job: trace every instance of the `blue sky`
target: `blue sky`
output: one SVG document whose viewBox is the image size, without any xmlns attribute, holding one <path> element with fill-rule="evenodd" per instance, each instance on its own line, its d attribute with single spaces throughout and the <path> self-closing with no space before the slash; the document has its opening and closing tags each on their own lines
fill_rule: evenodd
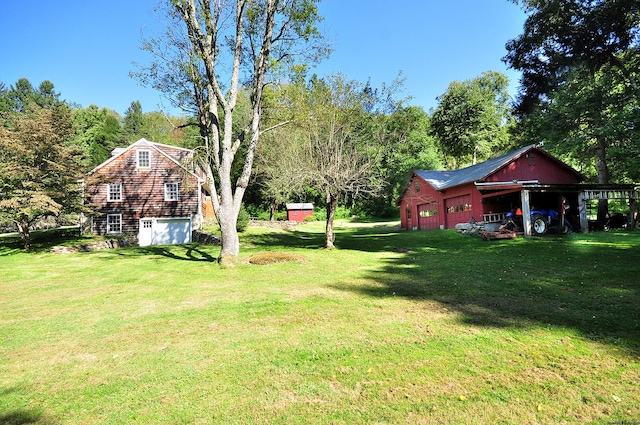
<svg viewBox="0 0 640 425">
<path fill-rule="evenodd" d="M 321 75 L 328 75 L 340 71 L 352 79 L 364 81 L 370 78 L 374 86 L 392 81 L 401 70 L 406 78 L 403 96 L 412 96 L 410 104 L 421 106 L 427 111 L 437 105 L 436 97 L 444 92 L 451 81 L 471 79 L 488 70 L 505 72 L 511 80 L 510 93 L 516 95 L 519 76 L 500 60 L 506 54 L 505 43 L 521 33 L 525 14 L 509 0 L 323 0 L 318 7 L 325 19 L 321 25 L 335 52 L 313 71 Z M 145 63 L 149 59 L 139 48 L 142 33 L 151 34 L 159 27 L 162 17 L 153 12 L 158 0 L 32 0 L 0 1 L 0 16 L 4 17 L 0 30 L 0 81 L 8 86 L 25 76 L 35 86 L 45 79 L 51 80 L 64 99 L 75 102 L 85 107 L 91 104 L 109 108 L 123 114 L 132 101 L 140 100 L 144 111 L 157 110 L 159 105 L 170 106 L 153 89 L 142 87 L 128 75 L 134 68 L 133 62 Z"/>
</svg>

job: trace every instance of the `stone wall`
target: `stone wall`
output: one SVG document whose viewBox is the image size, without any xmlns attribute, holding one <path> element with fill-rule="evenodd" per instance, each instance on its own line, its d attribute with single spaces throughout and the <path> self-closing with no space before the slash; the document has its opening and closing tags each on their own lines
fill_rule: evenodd
<svg viewBox="0 0 640 425">
<path fill-rule="evenodd" d="M 138 246 L 138 240 L 137 236 L 130 236 L 121 238 L 111 239 L 72 246 L 54 246 L 51 250 L 52 253 L 62 254 L 80 252 L 84 252 L 97 251 L 107 249 L 124 248 L 122 247 Z"/>
<path fill-rule="evenodd" d="M 219 236 L 214 235 L 200 231 L 194 230 L 192 233 L 192 242 L 210 245 L 221 245 L 221 240 Z"/>
<path fill-rule="evenodd" d="M 288 230 L 295 230 L 298 222 L 294 221 L 274 221 L 256 220 L 252 219 L 248 222 L 250 226 L 257 227 L 276 228 Z"/>
</svg>

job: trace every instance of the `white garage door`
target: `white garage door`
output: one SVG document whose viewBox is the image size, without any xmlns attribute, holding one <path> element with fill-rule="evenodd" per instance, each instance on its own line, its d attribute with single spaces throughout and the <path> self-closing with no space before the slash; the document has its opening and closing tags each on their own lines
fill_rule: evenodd
<svg viewBox="0 0 640 425">
<path fill-rule="evenodd" d="M 155 219 L 151 218 L 145 218 L 140 221 L 140 225 L 139 242 L 140 246 L 157 245 L 176 244 L 191 243 L 191 220 L 188 218 L 159 218 Z"/>
</svg>

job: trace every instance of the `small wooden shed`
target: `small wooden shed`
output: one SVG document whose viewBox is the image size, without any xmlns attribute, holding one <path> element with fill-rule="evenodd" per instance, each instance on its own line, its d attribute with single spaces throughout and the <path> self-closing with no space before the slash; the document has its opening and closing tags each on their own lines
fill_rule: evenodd
<svg viewBox="0 0 640 425">
<path fill-rule="evenodd" d="M 287 215 L 287 219 L 290 221 L 302 222 L 305 221 L 306 217 L 313 217 L 313 204 L 309 203 L 286 203 Z"/>
</svg>

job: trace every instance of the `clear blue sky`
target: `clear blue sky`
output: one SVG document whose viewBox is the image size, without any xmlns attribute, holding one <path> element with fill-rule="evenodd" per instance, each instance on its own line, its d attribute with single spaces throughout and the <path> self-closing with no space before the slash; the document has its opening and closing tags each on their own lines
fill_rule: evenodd
<svg viewBox="0 0 640 425">
<path fill-rule="evenodd" d="M 314 70 L 321 76 L 341 71 L 351 79 L 365 81 L 370 77 L 374 86 L 392 81 L 401 70 L 406 78 L 404 95 L 412 96 L 411 104 L 421 106 L 427 111 L 437 105 L 436 97 L 445 92 L 450 81 L 471 79 L 488 70 L 505 72 L 511 80 L 510 92 L 515 95 L 520 75 L 507 69 L 501 58 L 506 54 L 505 43 L 521 33 L 525 17 L 523 12 L 509 0 L 323 0 L 318 8 L 325 19 L 321 26 L 334 49 L 331 57 Z M 123 114 L 132 101 L 140 100 L 144 111 L 157 110 L 161 103 L 170 106 L 153 89 L 142 87 L 128 75 L 134 68 L 133 62 L 145 63 L 149 59 L 139 48 L 142 33 L 151 34 L 159 27 L 162 17 L 153 12 L 158 0 L 22 0 L 18 1 L 0 0 L 0 14 L 3 18 L 0 28 L 0 81 L 9 86 L 24 76 L 35 86 L 47 79 L 52 81 L 63 99 L 77 103 L 85 107 L 91 104 L 109 108 Z"/>
</svg>

